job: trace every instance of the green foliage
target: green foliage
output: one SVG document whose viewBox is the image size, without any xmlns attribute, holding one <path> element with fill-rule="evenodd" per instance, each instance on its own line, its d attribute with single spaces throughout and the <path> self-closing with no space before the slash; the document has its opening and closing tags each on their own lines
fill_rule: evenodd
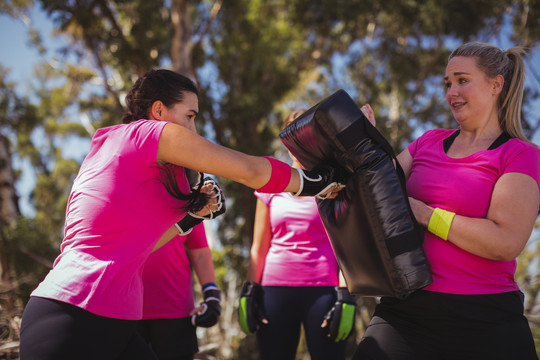
<svg viewBox="0 0 540 360">
<path fill-rule="evenodd" d="M 514 26 L 514 31 L 512 35 L 512 39 L 523 46 L 529 47 L 533 47 L 537 45 L 538 39 L 540 39 L 540 1 L 536 0 L 524 0 L 516 2 L 516 5 L 513 9 L 513 13 L 512 22 Z"/>
<path fill-rule="evenodd" d="M 30 293 L 45 276 L 52 266 L 52 262 L 59 252 L 59 239 L 57 232 L 51 232 L 51 225 L 47 219 L 31 219 L 26 217 L 20 216 L 16 222 L 16 226 L 12 229 L 6 229 L 5 233 L 7 248 L 7 253 L 16 275 L 16 292 L 21 299 L 27 299 Z"/>
</svg>

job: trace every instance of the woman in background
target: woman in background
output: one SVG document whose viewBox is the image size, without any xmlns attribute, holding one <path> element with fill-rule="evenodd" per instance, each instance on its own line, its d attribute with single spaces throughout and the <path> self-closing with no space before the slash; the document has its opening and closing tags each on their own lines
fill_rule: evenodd
<svg viewBox="0 0 540 360">
<path fill-rule="evenodd" d="M 268 194 L 255 191 L 257 200 L 254 229 L 247 280 L 242 291 L 239 309 L 239 318 L 242 329 L 248 334 L 256 333 L 258 346 L 261 359 L 295 360 L 302 326 L 305 332 L 305 337 L 311 360 L 345 360 L 346 340 L 354 329 L 354 323 L 356 303 L 355 298 L 350 295 L 340 274 L 339 267 L 329 239 L 319 215 L 315 197 L 297 197 L 287 193 Z M 305 111 L 298 110 L 291 113 L 284 122 L 284 128 Z M 293 167 L 304 169 L 297 159 L 289 152 Z"/>
</svg>

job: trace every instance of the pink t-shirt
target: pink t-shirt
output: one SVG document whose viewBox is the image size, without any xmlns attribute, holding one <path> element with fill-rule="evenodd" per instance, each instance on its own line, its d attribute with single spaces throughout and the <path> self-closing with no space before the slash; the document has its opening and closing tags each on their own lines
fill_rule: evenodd
<svg viewBox="0 0 540 360">
<path fill-rule="evenodd" d="M 200 224 L 193 228 L 191 233 L 185 236 L 178 236 L 151 254 L 145 264 L 143 274 L 144 293 L 143 312 L 143 319 L 158 319 L 187 317 L 194 308 L 194 298 L 190 262 L 186 252 L 187 249 L 196 249 L 208 247 L 204 225 Z"/>
<path fill-rule="evenodd" d="M 459 215 L 476 218 L 484 218 L 487 214 L 493 190 L 498 179 L 505 173 L 516 172 L 530 176 L 540 184 L 540 150 L 527 142 L 517 139 L 512 139 L 492 150 L 479 151 L 465 158 L 452 158 L 446 155 L 443 148 L 443 140 L 451 135 L 455 130 L 438 129 L 429 131 L 408 146 L 413 159 L 411 172 L 407 184 L 408 195 L 424 202 L 429 205 L 454 212 Z M 424 248 L 433 276 L 433 283 L 425 288 L 427 290 L 458 294 L 487 294 L 518 290 L 514 277 L 516 261 L 496 261 L 474 255 L 450 243 L 425 230 Z"/>
<path fill-rule="evenodd" d="M 271 194 L 254 192 L 256 196 L 269 207 L 272 238 L 266 259 L 261 282 L 262 286 L 338 286 L 338 264 L 326 232 L 319 215 L 317 205 L 314 197 L 295 197 L 287 193 Z"/>
<path fill-rule="evenodd" d="M 140 120 L 132 123 L 113 126 L 97 130 L 92 140 L 90 151 L 83 162 L 73 185 L 67 206 L 65 224 L 65 236 L 61 246 L 61 252 L 55 261 L 53 268 L 31 295 L 67 302 L 102 316 L 124 319 L 140 319 L 142 315 L 143 288 L 142 281 L 142 268 L 153 247 L 163 233 L 185 214 L 180 209 L 183 202 L 172 197 L 161 182 L 156 160 L 159 140 L 165 122 L 149 120 Z M 178 185 L 183 192 L 189 192 L 189 187 L 183 168 L 176 166 Z"/>
</svg>

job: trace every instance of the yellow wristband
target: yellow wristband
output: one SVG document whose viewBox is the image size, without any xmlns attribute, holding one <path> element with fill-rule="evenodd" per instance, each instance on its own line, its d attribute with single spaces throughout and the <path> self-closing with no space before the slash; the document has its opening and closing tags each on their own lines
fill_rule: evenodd
<svg viewBox="0 0 540 360">
<path fill-rule="evenodd" d="M 450 227 L 454 217 L 456 214 L 453 212 L 447 211 L 439 208 L 435 208 L 430 218 L 428 225 L 428 230 L 432 233 L 436 235 L 444 240 L 447 240 Z"/>
</svg>

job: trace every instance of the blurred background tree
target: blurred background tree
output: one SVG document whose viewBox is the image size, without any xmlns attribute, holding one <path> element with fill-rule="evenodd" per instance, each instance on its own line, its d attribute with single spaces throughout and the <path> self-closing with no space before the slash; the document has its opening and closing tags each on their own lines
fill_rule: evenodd
<svg viewBox="0 0 540 360">
<path fill-rule="evenodd" d="M 282 119 L 294 108 L 308 108 L 340 88 L 345 89 L 359 104 L 370 103 L 375 110 L 378 129 L 399 152 L 422 131 L 435 127 L 453 127 L 455 123 L 445 103 L 442 76 L 449 51 L 458 44 L 470 40 L 488 41 L 503 46 L 514 43 L 534 49 L 540 39 L 540 0 L 458 0 L 448 1 L 302 0 L 168 0 L 0 1 L 0 12 L 18 19 L 28 19 L 28 11 L 39 5 L 54 24 L 54 36 L 62 38 L 66 46 L 55 50 L 53 59 L 37 66 L 30 92 L 21 95 L 8 80 L 8 68 L 0 70 L 0 181 L 0 272 L 1 337 L 6 342 L 18 340 L 18 322 L 29 293 L 46 274 L 59 250 L 66 200 L 82 157 L 71 152 L 84 152 L 95 129 L 117 123 L 124 110 L 124 96 L 137 78 L 151 68 L 167 67 L 192 77 L 201 89 L 198 131 L 215 142 L 255 155 L 275 155 L 285 160 L 285 153 L 277 138 Z M 236 310 L 239 289 L 245 277 L 251 241 L 255 200 L 251 189 L 219 178 L 227 193 L 228 211 L 216 224 L 217 240 L 213 245 L 219 284 L 225 295 L 222 319 L 219 326 L 206 330 L 200 329 L 201 349 L 220 359 L 258 359 L 254 337 L 245 337 L 237 325 Z M 538 248 L 533 244 L 521 257 L 517 276 L 527 295 L 526 310 L 538 340 L 540 336 L 537 304 L 538 286 Z M 20 177 L 24 162 L 30 163 L 36 180 L 30 199 L 35 215 L 23 215 L 20 210 L 16 182 Z M 374 298 L 359 298 L 357 337 L 349 340 L 351 352 L 362 334 L 375 304 Z M 529 78 L 525 110 L 538 98 L 540 87 L 538 68 L 528 61 Z M 539 113 L 524 111 L 524 127 L 529 138 L 536 134 L 540 121 Z M 30 40 L 41 53 L 47 52 L 40 31 L 27 21 Z M 308 358 L 301 349 L 298 359 Z"/>
</svg>

